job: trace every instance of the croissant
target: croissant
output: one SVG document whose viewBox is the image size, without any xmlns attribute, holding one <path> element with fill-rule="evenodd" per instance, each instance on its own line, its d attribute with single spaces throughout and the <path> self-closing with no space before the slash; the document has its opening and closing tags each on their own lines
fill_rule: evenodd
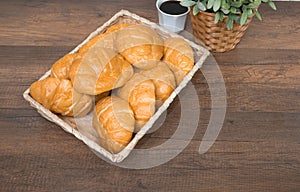
<svg viewBox="0 0 300 192">
<path fill-rule="evenodd" d="M 170 95 L 174 90 L 176 86 L 176 81 L 173 73 L 169 68 L 166 63 L 162 62 L 159 62 L 154 68 L 147 70 L 141 72 L 141 75 L 145 76 L 153 80 L 155 87 L 156 107 L 160 107 L 163 103 Z"/>
<path fill-rule="evenodd" d="M 70 68 L 72 64 L 75 59 L 75 58 L 79 56 L 80 55 L 75 53 L 73 54 L 67 54 L 54 63 L 51 68 L 51 72 L 50 76 L 53 77 L 60 79 L 69 79 L 69 74 Z"/>
<path fill-rule="evenodd" d="M 163 61 L 164 61 L 168 64 L 169 64 L 170 69 L 174 72 L 176 79 L 177 84 L 179 84 L 187 73 L 193 68 L 194 64 L 194 60 L 193 51 L 192 49 L 186 41 L 180 38 L 169 38 L 164 41 L 164 56 Z"/>
<path fill-rule="evenodd" d="M 105 32 L 106 33 L 99 34 L 97 35 L 91 39 L 78 50 L 79 53 L 83 53 L 85 52 L 93 46 L 95 45 L 99 47 L 106 48 L 115 49 L 114 47 L 114 43 L 116 34 L 115 32 L 119 31 L 119 30 L 131 25 L 133 24 L 122 23 L 124 24 L 116 24 L 109 27 L 108 28 Z"/>
<path fill-rule="evenodd" d="M 106 29 L 105 34 L 110 34 L 108 33 L 116 32 L 126 27 L 133 25 L 134 24 L 126 23 L 118 23 L 120 24 L 115 24 L 111 26 Z"/>
<path fill-rule="evenodd" d="M 119 52 L 123 56 L 132 64 L 136 67 L 142 69 L 148 69 L 154 67 L 158 61 L 162 58 L 163 54 L 163 41 L 156 32 L 152 29 L 144 25 L 131 25 L 119 31 L 116 36 L 116 47 Z"/>
<path fill-rule="evenodd" d="M 87 114 L 90 110 L 92 106 L 92 99 L 90 96 L 78 93 L 73 88 L 71 81 L 66 79 L 60 79 L 49 77 L 48 78 L 34 82 L 30 87 L 30 93 L 32 97 L 46 108 L 53 112 L 67 116 L 83 116 Z"/>
<path fill-rule="evenodd" d="M 129 103 L 132 108 L 136 122 L 135 127 L 135 131 L 139 131 L 144 124 L 152 117 L 155 111 L 155 86 L 152 80 L 138 73 L 136 73 L 124 86 L 117 90 L 116 94 L 121 98 L 129 102 Z"/>
<path fill-rule="evenodd" d="M 97 95 L 111 90 L 115 88 L 123 86 L 126 82 L 126 81 L 130 79 L 133 74 L 133 69 L 130 63 L 129 63 L 119 54 L 113 51 L 112 49 L 100 48 L 93 46 L 78 59 L 74 61 L 71 67 L 69 75 L 74 87 L 78 92 L 87 94 L 92 95 Z"/>
<path fill-rule="evenodd" d="M 108 92 L 104 92 L 100 94 L 96 95 L 95 94 L 94 101 L 96 104 L 97 102 L 105 97 L 106 97 L 110 95 L 110 91 L 106 91 Z"/>
<path fill-rule="evenodd" d="M 121 151 L 130 141 L 132 137 L 132 134 L 134 130 L 134 125 L 135 121 L 133 112 L 128 103 L 124 100 L 114 96 L 107 96 L 109 97 L 102 98 L 96 105 L 94 110 L 93 125 L 97 132 L 100 138 L 100 144 L 109 151 L 113 153 L 117 153 Z"/>
</svg>

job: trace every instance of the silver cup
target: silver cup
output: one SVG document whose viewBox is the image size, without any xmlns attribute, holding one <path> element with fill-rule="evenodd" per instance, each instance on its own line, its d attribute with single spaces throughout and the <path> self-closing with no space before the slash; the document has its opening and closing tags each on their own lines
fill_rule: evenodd
<svg viewBox="0 0 300 192">
<path fill-rule="evenodd" d="M 159 21 L 159 25 L 160 25 L 173 32 L 177 33 L 183 30 L 184 30 L 185 26 L 186 18 L 190 10 L 189 6 L 187 11 L 184 13 L 177 15 L 168 14 L 160 10 L 160 8 L 161 4 L 167 1 L 171 1 L 169 0 L 157 0 L 156 2 L 156 6 L 158 13 Z"/>
</svg>

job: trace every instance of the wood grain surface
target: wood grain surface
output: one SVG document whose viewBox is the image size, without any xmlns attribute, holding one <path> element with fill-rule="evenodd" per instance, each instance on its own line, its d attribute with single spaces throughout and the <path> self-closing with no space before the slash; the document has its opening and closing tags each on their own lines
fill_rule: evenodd
<svg viewBox="0 0 300 192">
<path fill-rule="evenodd" d="M 182 191 L 284 191 L 295 192 L 300 191 L 300 38 L 299 2 L 276 2 L 278 9 L 275 13 L 266 5 L 259 7 L 263 17 L 263 22 L 254 19 L 248 31 L 238 46 L 230 52 L 213 54 L 223 75 L 227 93 L 227 110 L 224 124 L 218 139 L 207 153 L 200 155 L 197 151 L 208 124 L 211 110 L 210 92 L 206 81 L 201 71 L 197 72 L 192 81 L 197 91 L 201 108 L 199 126 L 191 142 L 180 155 L 165 164 L 149 169 L 138 170 L 121 168 L 110 164 L 99 158 L 83 143 L 54 124 L 41 117 L 21 96 L 24 91 L 51 67 L 52 63 L 75 47 L 90 33 L 121 9 L 126 9 L 154 22 L 158 21 L 154 0 L 133 0 L 129 1 L 91 0 L 84 1 L 74 0 L 57 1 L 37 0 L 28 1 L 21 0 L 0 1 L 0 138 L 0 192 L 33 191 Z M 180 103 L 177 98 L 168 111 L 166 121 L 160 129 L 153 133 L 146 135 L 139 143 L 137 148 L 147 148 L 158 145 L 168 140 L 178 126 L 180 115 Z M 187 19 L 186 31 L 192 32 L 190 18 Z"/>
</svg>

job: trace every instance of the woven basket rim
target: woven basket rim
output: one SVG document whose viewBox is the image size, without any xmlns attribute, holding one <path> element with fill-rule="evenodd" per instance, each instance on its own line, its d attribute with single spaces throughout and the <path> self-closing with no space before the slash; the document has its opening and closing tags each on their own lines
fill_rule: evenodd
<svg viewBox="0 0 300 192">
<path fill-rule="evenodd" d="M 199 13 L 204 14 L 210 16 L 214 16 L 217 14 L 214 12 L 200 11 L 198 11 L 200 12 L 193 16 L 195 16 L 199 14 Z M 229 17 L 226 15 L 224 15 L 224 17 Z M 192 12 L 192 14 L 193 14 L 193 13 Z"/>
</svg>

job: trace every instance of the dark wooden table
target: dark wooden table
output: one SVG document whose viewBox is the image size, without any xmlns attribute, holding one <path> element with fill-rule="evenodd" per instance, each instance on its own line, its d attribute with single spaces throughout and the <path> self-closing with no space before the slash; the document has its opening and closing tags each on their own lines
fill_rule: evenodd
<svg viewBox="0 0 300 192">
<path fill-rule="evenodd" d="M 300 191 L 300 37 L 299 2 L 278 2 L 276 13 L 264 4 L 260 9 L 264 19 L 261 23 L 255 18 L 243 39 L 235 50 L 225 53 L 214 53 L 226 83 L 227 97 L 227 111 L 223 128 L 216 142 L 206 154 L 199 155 L 197 151 L 208 124 L 211 109 L 210 92 L 202 73 L 198 71 L 192 81 L 198 91 L 201 108 L 200 124 L 192 141 L 182 153 L 167 163 L 150 169 L 140 170 L 125 169 L 114 166 L 97 157 L 86 145 L 54 124 L 41 117 L 22 97 L 23 91 L 49 69 L 52 63 L 76 46 L 91 32 L 101 25 L 122 8 L 133 12 L 154 22 L 158 20 L 154 1 L 141 0 L 121 1 L 97 0 L 81 1 L 9 0 L 11 1 L 0 1 L 0 83 L 0 191 L 128 191 L 296 191 Z M 174 103 L 165 123 L 166 127 L 146 136 L 137 146 L 141 148 L 162 143 L 172 134 L 171 129 L 177 126 L 175 119 L 181 114 Z M 190 19 L 187 20 L 187 30 L 191 31 Z"/>
</svg>

